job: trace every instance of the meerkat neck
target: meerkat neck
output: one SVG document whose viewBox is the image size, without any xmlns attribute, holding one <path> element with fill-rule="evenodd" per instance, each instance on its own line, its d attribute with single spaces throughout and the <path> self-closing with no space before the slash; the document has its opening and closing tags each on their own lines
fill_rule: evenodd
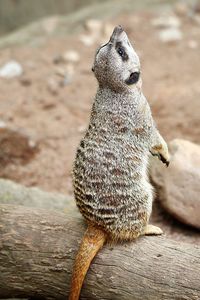
<svg viewBox="0 0 200 300">
<path fill-rule="evenodd" d="M 135 98 L 139 97 L 141 93 L 141 90 L 137 89 L 137 87 L 127 89 L 119 90 L 120 91 L 114 90 L 106 86 L 105 87 L 99 86 L 97 90 L 97 95 L 100 94 L 104 94 L 109 95 L 114 98 L 112 99 L 119 98 L 133 97 Z"/>
<path fill-rule="evenodd" d="M 134 110 L 137 110 L 138 105 L 140 101 L 140 99 L 142 95 L 141 91 L 135 88 L 136 89 L 130 90 L 126 90 L 122 92 L 118 92 L 114 91 L 113 90 L 106 87 L 102 88 L 103 87 L 99 87 L 97 91 L 97 93 L 95 99 L 96 108 L 98 108 L 101 110 L 112 110 L 112 111 L 117 113 L 118 112 L 120 113 L 124 111 L 125 113 L 129 113 Z"/>
</svg>

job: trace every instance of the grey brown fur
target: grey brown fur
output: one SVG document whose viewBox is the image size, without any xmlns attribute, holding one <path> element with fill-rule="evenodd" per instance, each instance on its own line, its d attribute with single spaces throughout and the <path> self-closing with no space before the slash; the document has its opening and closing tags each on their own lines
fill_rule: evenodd
<svg viewBox="0 0 200 300">
<path fill-rule="evenodd" d="M 126 34 L 121 27 L 117 26 L 114 31 L 109 42 L 98 50 L 95 59 L 93 69 L 99 85 L 92 109 L 90 121 L 88 129 L 78 148 L 73 170 L 73 178 L 75 198 L 78 208 L 87 221 L 103 229 L 109 236 L 111 240 L 130 240 L 144 233 L 147 227 L 152 208 L 153 194 L 152 188 L 148 180 L 148 160 L 150 152 L 158 157 L 168 164 L 169 158 L 166 144 L 156 128 L 152 117 L 149 105 L 141 90 L 141 77 L 136 84 L 126 85 L 126 81 L 133 72 L 140 72 L 140 63 L 137 55 L 130 44 Z M 123 60 L 116 49 L 116 43 L 122 44 L 129 59 Z"/>
</svg>

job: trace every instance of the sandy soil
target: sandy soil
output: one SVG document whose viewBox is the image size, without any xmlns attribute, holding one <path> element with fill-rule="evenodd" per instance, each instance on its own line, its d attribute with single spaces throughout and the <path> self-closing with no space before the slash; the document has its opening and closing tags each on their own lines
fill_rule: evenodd
<svg viewBox="0 0 200 300">
<path fill-rule="evenodd" d="M 19 128 L 24 130 L 39 143 L 39 151 L 32 160 L 25 164 L 17 162 L 4 166 L 0 171 L 0 177 L 8 178 L 28 186 L 38 186 L 48 191 L 56 191 L 72 195 L 72 189 L 70 173 L 77 145 L 87 126 L 91 106 L 97 85 L 92 73 L 91 68 L 96 47 L 100 44 L 100 40 L 90 47 L 85 46 L 79 39 L 78 35 L 65 37 L 51 38 L 38 47 L 23 46 L 1 50 L 0 65 L 14 58 L 21 63 L 24 69 L 24 74 L 19 78 L 8 80 L 0 79 L 0 119 L 15 128 Z M 176 138 L 181 138 L 200 143 L 200 128 L 199 124 L 200 108 L 200 86 L 199 81 L 200 59 L 200 42 L 196 49 L 190 48 L 191 40 L 200 41 L 200 25 L 185 17 L 181 17 L 183 35 L 183 39 L 173 44 L 165 44 L 158 39 L 158 29 L 154 28 L 151 23 L 152 19 L 156 17 L 155 13 L 143 11 L 139 13 L 122 15 L 110 21 L 111 25 L 122 24 L 127 31 L 134 46 L 140 55 L 142 66 L 143 90 L 150 103 L 154 117 L 161 132 L 167 141 Z M 155 223 L 162 224 L 167 234 L 177 239 L 200 243 L 199 234 L 190 228 L 182 226 L 165 213 L 157 204 L 153 216 Z M 71 82 L 66 85 L 60 74 L 67 66 L 63 63 L 55 64 L 55 57 L 71 49 L 76 50 L 80 55 L 80 62 L 74 66 L 75 72 Z"/>
</svg>

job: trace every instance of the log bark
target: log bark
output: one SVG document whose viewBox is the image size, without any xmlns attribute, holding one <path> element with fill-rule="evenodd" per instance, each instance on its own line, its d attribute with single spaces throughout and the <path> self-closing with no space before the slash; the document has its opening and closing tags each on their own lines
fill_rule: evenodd
<svg viewBox="0 0 200 300">
<path fill-rule="evenodd" d="M 10 205 L 0 205 L 0 298 L 21 297 L 35 299 L 67 299 L 73 262 L 79 244 L 85 228 L 84 223 L 81 218 L 72 218 L 68 215 L 59 212 L 49 211 Z M 93 261 L 85 280 L 80 299 L 123 300 L 161 300 L 200 299 L 200 248 L 194 245 L 178 243 L 163 236 L 157 237 L 141 237 L 134 242 L 121 245 L 106 245 L 99 253 Z"/>
</svg>

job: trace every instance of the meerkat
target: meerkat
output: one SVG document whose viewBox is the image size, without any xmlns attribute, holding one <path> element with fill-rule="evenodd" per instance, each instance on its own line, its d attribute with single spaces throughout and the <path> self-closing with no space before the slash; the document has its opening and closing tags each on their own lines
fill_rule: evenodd
<svg viewBox="0 0 200 300">
<path fill-rule="evenodd" d="M 169 161 L 168 146 L 156 128 L 149 105 L 142 92 L 142 84 L 139 58 L 132 46 L 123 28 L 119 25 L 115 27 L 109 41 L 97 50 L 92 70 L 98 82 L 98 88 L 92 108 L 89 126 L 84 137 L 81 141 L 77 151 L 73 169 L 73 178 L 74 192 L 76 203 L 81 213 L 87 222 L 88 226 L 76 257 L 72 276 L 69 300 L 79 300 L 80 293 L 84 278 L 92 260 L 106 241 L 116 242 L 121 241 L 132 241 L 141 235 L 162 234 L 162 230 L 158 227 L 148 224 L 152 209 L 153 191 L 148 179 L 148 161 L 151 154 L 159 157 L 162 162 L 168 165 Z"/>
</svg>

